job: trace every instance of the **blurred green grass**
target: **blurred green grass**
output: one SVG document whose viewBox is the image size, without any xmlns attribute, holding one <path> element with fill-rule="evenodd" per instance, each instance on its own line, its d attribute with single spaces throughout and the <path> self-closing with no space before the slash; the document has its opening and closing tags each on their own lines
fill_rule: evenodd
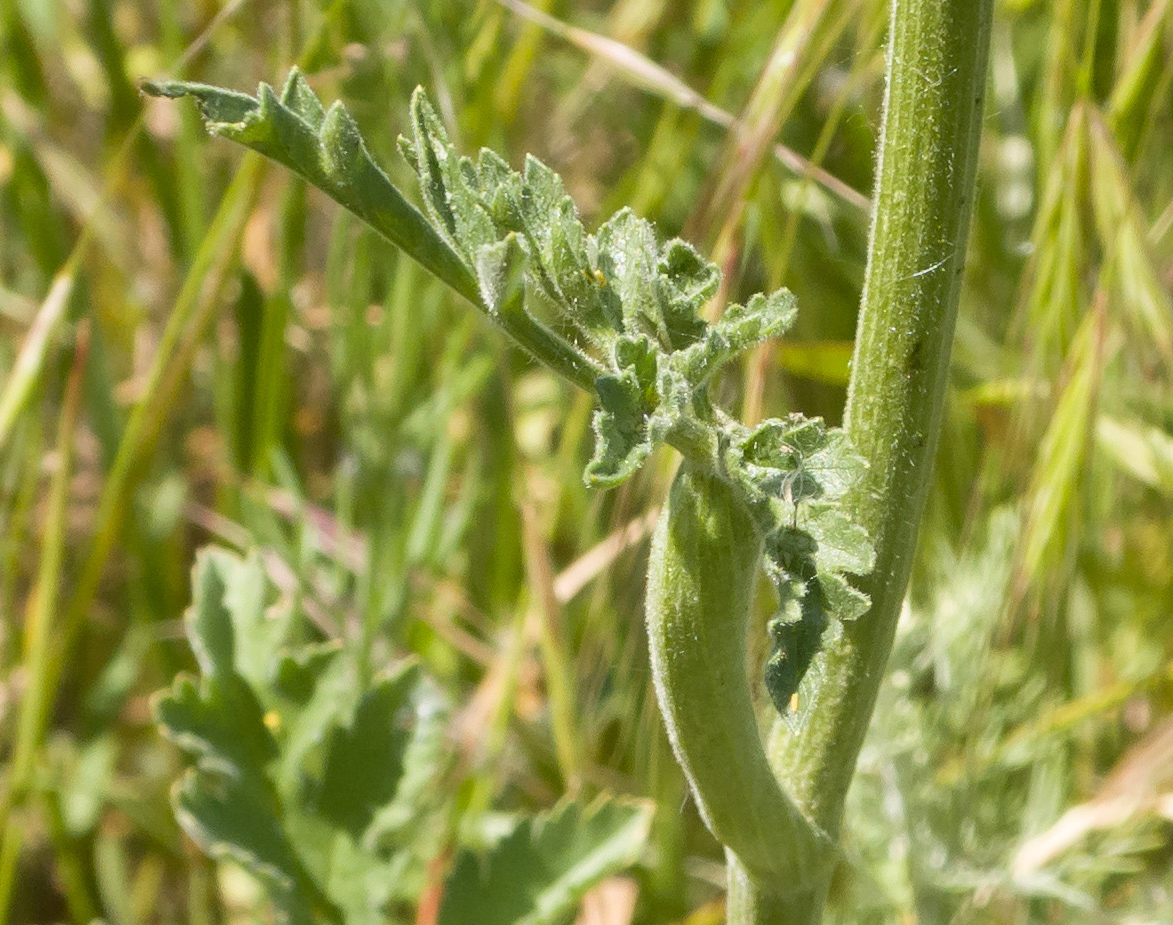
<svg viewBox="0 0 1173 925">
<path fill-rule="evenodd" d="M 238 882 L 184 845 L 166 798 L 180 760 L 153 730 L 146 698 L 191 661 L 178 629 L 195 548 L 210 541 L 261 549 L 273 582 L 325 633 L 363 641 L 374 661 L 414 651 L 465 707 L 452 735 L 462 755 L 467 810 L 551 806 L 564 791 L 613 790 L 654 797 L 661 807 L 639 882 L 638 923 L 703 922 L 720 890 L 716 848 L 689 805 L 650 695 L 641 609 L 645 523 L 665 493 L 670 457 L 611 494 L 587 493 L 580 474 L 589 450 L 590 403 L 510 349 L 440 285 L 319 195 L 202 133 L 192 109 L 138 98 L 140 77 L 179 76 L 249 90 L 300 62 L 323 97 L 344 97 L 394 179 L 408 185 L 393 146 L 415 84 L 427 85 L 461 148 L 536 154 L 563 174 L 589 225 L 630 203 L 670 235 L 683 232 L 724 266 L 728 298 L 787 284 L 801 300 L 795 338 L 757 353 L 721 387 L 752 418 L 797 408 L 838 421 L 863 264 L 888 4 L 861 0 L 619 0 L 614 5 L 537 3 L 546 21 L 511 3 L 377 0 L 268 3 L 0 2 L 0 755 L 3 759 L 0 879 L 14 922 L 242 922 Z M 1173 297 L 1173 3 L 1007 0 L 999 6 L 979 188 L 941 457 L 890 677 L 852 796 L 832 922 L 1043 922 L 1173 921 L 1173 745 Z"/>
</svg>

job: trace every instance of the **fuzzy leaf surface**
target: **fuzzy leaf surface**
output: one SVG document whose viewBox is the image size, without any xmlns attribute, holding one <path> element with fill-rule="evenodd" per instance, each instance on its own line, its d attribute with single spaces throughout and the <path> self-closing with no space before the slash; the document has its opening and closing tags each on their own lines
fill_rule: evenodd
<svg viewBox="0 0 1173 925">
<path fill-rule="evenodd" d="M 176 812 L 185 831 L 210 857 L 234 860 L 264 884 L 279 921 L 298 923 L 324 920 L 374 924 L 385 921 L 389 902 L 414 899 L 425 881 L 427 864 L 441 848 L 444 836 L 442 791 L 437 782 L 449 764 L 446 737 L 449 705 L 437 686 L 414 662 L 392 665 L 364 687 L 352 652 L 340 645 L 295 644 L 299 634 L 286 613 L 266 606 L 270 593 L 258 557 L 243 558 L 215 548 L 199 554 L 193 577 L 193 602 L 184 622 L 201 670 L 200 678 L 181 677 L 156 702 L 156 717 L 164 734 L 195 759 L 175 793 Z"/>
<path fill-rule="evenodd" d="M 447 883 L 439 917 L 439 925 L 558 925 L 566 920 L 589 889 L 638 860 L 646 844 L 653 814 L 650 803 L 600 799 L 586 807 L 568 800 L 548 813 L 521 822 L 483 857 L 471 852 L 462 853 Z"/>
<path fill-rule="evenodd" d="M 299 72 L 293 71 L 279 97 L 263 83 L 256 99 L 199 84 L 148 84 L 147 92 L 170 97 L 194 96 L 212 130 L 278 160 L 330 194 L 476 304 L 524 351 L 593 395 L 598 405 L 594 418 L 595 449 L 583 475 L 589 486 L 616 487 L 638 470 L 660 444 L 671 443 L 697 463 L 730 482 L 761 533 L 780 604 L 776 621 L 804 624 L 802 630 L 775 631 L 772 659 L 787 665 L 776 703 L 799 681 L 830 617 L 853 619 L 867 611 L 867 599 L 852 588 L 846 576 L 869 572 L 874 557 L 868 537 L 836 506 L 866 468 L 843 432 L 796 414 L 748 430 L 711 406 L 707 387 L 716 373 L 743 353 L 787 332 L 796 317 L 795 297 L 785 290 L 751 296 L 745 303 L 729 306 L 714 325 L 705 320 L 704 309 L 720 289 L 720 270 L 683 240 L 660 242 L 650 222 L 623 208 L 589 235 L 555 171 L 530 156 L 519 173 L 492 151 L 482 150 L 475 160 L 459 154 L 422 89 L 412 94 L 409 136 L 400 139 L 400 151 L 417 175 L 423 213 L 413 208 L 372 160 L 354 122 L 341 103 L 325 109 Z"/>
</svg>

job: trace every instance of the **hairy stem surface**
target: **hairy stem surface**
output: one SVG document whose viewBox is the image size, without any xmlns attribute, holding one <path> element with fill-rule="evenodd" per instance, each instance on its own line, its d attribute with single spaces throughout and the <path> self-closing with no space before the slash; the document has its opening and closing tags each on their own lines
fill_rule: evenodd
<svg viewBox="0 0 1173 925">
<path fill-rule="evenodd" d="M 966 246 L 980 136 L 993 0 L 893 0 L 885 107 L 869 255 L 846 414 L 848 434 L 871 468 L 848 503 L 876 542 L 875 572 L 856 584 L 871 596 L 872 610 L 860 620 L 844 624 L 843 631 L 827 648 L 823 680 L 806 706 L 808 720 L 797 734 L 778 723 L 774 735 L 773 763 L 795 799 L 819 828 L 833 834 L 840 828 L 845 798 L 873 709 L 903 601 L 937 445 Z M 745 917 L 729 918 L 731 924 L 798 925 L 820 921 L 826 888 L 800 902 L 780 906 L 755 896 L 751 884 L 731 890 L 731 902 L 747 909 Z"/>
<path fill-rule="evenodd" d="M 809 823 L 776 782 L 760 740 L 746 669 L 747 626 L 761 559 L 761 543 L 753 521 L 727 484 L 686 461 L 681 467 L 656 531 L 650 556 L 647 601 L 649 646 L 658 699 L 675 753 L 683 767 L 704 821 L 729 852 L 730 864 L 758 883 L 775 883 L 788 894 L 820 880 L 833 855 L 833 845 Z"/>
</svg>

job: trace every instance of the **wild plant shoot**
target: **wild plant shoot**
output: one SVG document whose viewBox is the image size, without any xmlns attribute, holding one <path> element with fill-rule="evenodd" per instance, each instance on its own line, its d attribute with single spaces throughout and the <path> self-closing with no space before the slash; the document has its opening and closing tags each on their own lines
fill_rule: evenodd
<svg viewBox="0 0 1173 925">
<path fill-rule="evenodd" d="M 0 905 L 9 921 L 759 925 L 874 922 L 1120 922 L 1168 920 L 1170 633 L 1173 311 L 1168 159 L 1171 3 L 994 7 L 992 0 L 787 0 L 666 7 L 624 0 L 604 12 L 511 1 L 419 5 L 367 0 L 194 10 L 110 1 L 52 19 L 19 4 L 0 15 L 0 321 L 18 335 L 0 350 L 0 608 L 15 615 L 4 642 L 7 755 L 0 801 Z"/>
</svg>

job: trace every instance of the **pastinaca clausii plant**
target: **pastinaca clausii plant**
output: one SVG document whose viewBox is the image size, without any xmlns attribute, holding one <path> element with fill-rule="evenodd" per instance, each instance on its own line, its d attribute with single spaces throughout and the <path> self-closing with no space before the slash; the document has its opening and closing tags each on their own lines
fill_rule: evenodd
<svg viewBox="0 0 1173 925">
<path fill-rule="evenodd" d="M 829 838 L 810 825 L 776 780 L 761 744 L 745 665 L 749 617 L 758 573 L 763 565 L 778 595 L 763 680 L 776 709 L 786 715 L 833 619 L 854 620 L 865 614 L 869 602 L 844 576 L 870 572 L 875 557 L 866 532 L 839 503 L 866 467 L 842 431 L 797 413 L 747 428 L 711 403 L 708 386 L 720 369 L 745 351 L 786 331 L 795 318 L 795 298 L 785 289 L 728 307 L 712 325 L 700 313 L 719 288 L 720 271 L 682 239 L 659 244 L 650 223 L 625 208 L 588 235 L 557 174 L 531 156 L 520 174 L 490 150 L 474 159 L 458 156 L 422 90 L 411 101 L 411 138 L 400 138 L 400 150 L 418 175 L 425 214 L 415 210 L 372 159 L 352 118 L 340 102 L 326 110 L 296 69 L 279 94 L 263 83 L 256 98 L 192 82 L 147 84 L 148 94 L 195 98 L 210 129 L 286 165 L 355 213 L 473 303 L 533 357 L 596 397 L 596 449 L 584 473 L 587 484 L 608 489 L 628 479 L 660 443 L 675 447 L 685 456 L 654 540 L 649 569 L 647 613 L 654 678 L 670 736 L 707 825 L 751 876 L 773 884 L 801 884 L 834 857 Z"/>
<path fill-rule="evenodd" d="M 653 679 L 670 738 L 706 824 L 726 849 L 729 874 L 728 921 L 733 925 L 807 925 L 820 921 L 834 863 L 845 795 L 872 711 L 906 585 L 937 441 L 972 196 L 992 0 L 893 0 L 884 121 L 867 274 L 846 415 L 847 434 L 796 414 L 748 428 L 712 405 L 708 387 L 719 370 L 743 351 L 783 333 L 795 317 L 793 299 L 785 290 L 726 308 L 717 323 L 706 323 L 700 311 L 718 290 L 719 271 L 682 240 L 659 244 L 650 225 L 625 209 L 587 235 L 557 175 L 531 157 L 520 174 L 491 152 L 459 157 L 421 91 L 411 99 L 411 132 L 400 148 L 418 175 L 424 212 L 412 207 L 372 159 L 353 120 L 340 103 L 325 109 L 297 71 L 279 94 L 263 83 L 256 98 L 195 83 L 148 84 L 152 95 L 196 98 L 210 129 L 286 165 L 360 217 L 479 308 L 531 356 L 596 397 L 596 449 L 584 473 L 588 484 L 610 488 L 630 476 L 660 443 L 672 445 L 684 456 L 652 543 L 646 602 Z M 758 572 L 764 566 L 778 597 L 763 680 L 778 712 L 764 747 L 746 665 L 749 619 Z M 787 722 L 800 683 L 802 716 Z"/>
</svg>

